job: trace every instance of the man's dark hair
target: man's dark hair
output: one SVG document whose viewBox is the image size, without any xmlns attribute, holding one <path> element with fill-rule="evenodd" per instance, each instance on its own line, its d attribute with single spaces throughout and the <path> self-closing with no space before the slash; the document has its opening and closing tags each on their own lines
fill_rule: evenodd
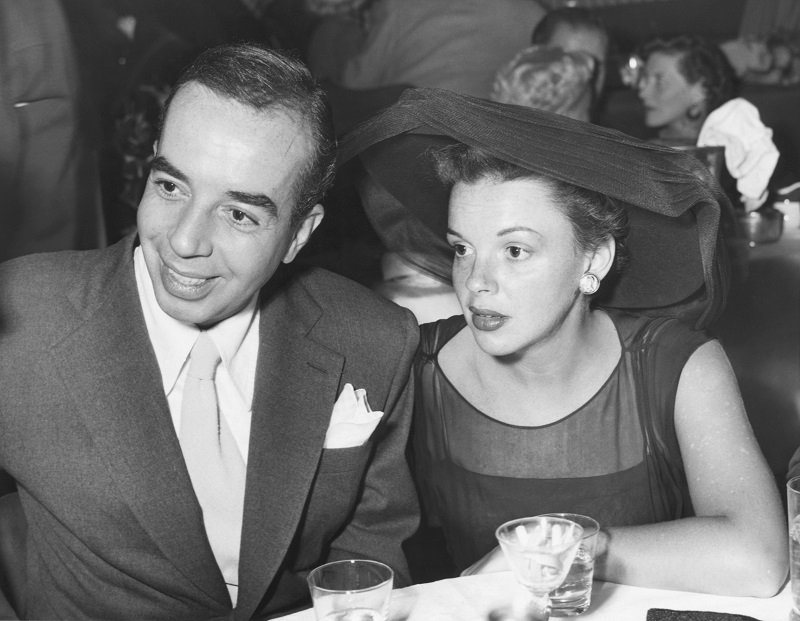
<svg viewBox="0 0 800 621">
<path fill-rule="evenodd" d="M 163 107 L 161 124 L 162 128 L 173 98 L 180 89 L 190 83 L 200 84 L 216 93 L 259 111 L 281 110 L 303 121 L 315 151 L 298 178 L 294 193 L 296 200 L 292 215 L 293 223 L 298 224 L 315 204 L 319 203 L 333 182 L 336 151 L 336 144 L 330 108 L 324 91 L 318 86 L 308 68 L 299 60 L 282 52 L 249 43 L 237 43 L 218 46 L 202 52 L 179 77 Z"/>
<path fill-rule="evenodd" d="M 577 7 L 564 7 L 548 11 L 532 30 L 531 43 L 545 45 L 549 44 L 557 29 L 563 25 L 575 30 L 594 30 L 603 34 L 608 46 L 609 40 L 609 34 L 603 21 L 591 11 L 585 8 Z"/>
</svg>

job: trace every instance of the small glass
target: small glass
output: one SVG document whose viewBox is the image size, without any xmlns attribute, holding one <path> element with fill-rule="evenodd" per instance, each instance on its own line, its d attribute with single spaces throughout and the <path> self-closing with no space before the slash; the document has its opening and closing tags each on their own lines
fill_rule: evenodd
<svg viewBox="0 0 800 621">
<path fill-rule="evenodd" d="M 538 621 L 547 621 L 550 617 L 550 602 L 549 593 L 563 582 L 577 552 L 583 533 L 583 528 L 573 521 L 559 517 L 541 515 L 509 521 L 499 527 L 496 532 L 496 537 L 505 556 L 518 582 L 528 590 L 531 596 L 528 613 L 530 619 Z"/>
<path fill-rule="evenodd" d="M 789 540 L 790 566 L 790 576 L 792 600 L 792 607 L 795 614 L 800 615 L 800 476 L 796 476 L 787 482 L 787 497 Z"/>
<path fill-rule="evenodd" d="M 356 559 L 331 562 L 318 567 L 311 571 L 307 579 L 317 621 L 387 621 L 393 583 L 393 570 L 379 561 Z"/>
<path fill-rule="evenodd" d="M 555 513 L 546 515 L 568 519 L 579 524 L 583 529 L 583 534 L 580 545 L 566 577 L 562 584 L 550 593 L 550 597 L 553 617 L 572 616 L 581 614 L 589 608 L 591 601 L 591 595 L 596 547 L 600 526 L 598 522 L 589 516 L 571 513 Z"/>
</svg>

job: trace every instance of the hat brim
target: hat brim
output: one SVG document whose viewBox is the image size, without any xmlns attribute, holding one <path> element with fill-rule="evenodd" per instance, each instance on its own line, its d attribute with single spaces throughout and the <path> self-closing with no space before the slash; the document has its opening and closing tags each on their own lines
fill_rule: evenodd
<svg viewBox="0 0 800 621">
<path fill-rule="evenodd" d="M 605 194 L 627 207 L 630 229 L 627 244 L 630 260 L 625 270 L 602 291 L 597 301 L 609 307 L 633 309 L 676 308 L 690 303 L 699 325 L 706 325 L 720 312 L 727 293 L 726 270 L 719 260 L 720 244 L 719 232 L 720 202 L 727 200 L 707 169 L 691 155 L 645 143 L 619 133 L 544 112 L 471 98 L 435 89 L 409 89 L 397 103 L 346 136 L 342 146 L 342 162 L 357 155 L 374 184 L 362 197 L 367 214 L 385 245 L 439 278 L 448 278 L 453 256 L 445 241 L 449 190 L 436 176 L 430 151 L 454 142 L 468 143 L 527 169 Z"/>
</svg>

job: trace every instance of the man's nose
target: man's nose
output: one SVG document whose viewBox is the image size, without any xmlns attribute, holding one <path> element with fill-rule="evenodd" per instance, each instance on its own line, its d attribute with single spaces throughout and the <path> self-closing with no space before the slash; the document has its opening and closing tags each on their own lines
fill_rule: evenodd
<svg viewBox="0 0 800 621">
<path fill-rule="evenodd" d="M 205 256 L 211 253 L 213 224 L 210 214 L 194 201 L 184 205 L 169 236 L 169 240 L 173 250 L 180 257 Z"/>
</svg>

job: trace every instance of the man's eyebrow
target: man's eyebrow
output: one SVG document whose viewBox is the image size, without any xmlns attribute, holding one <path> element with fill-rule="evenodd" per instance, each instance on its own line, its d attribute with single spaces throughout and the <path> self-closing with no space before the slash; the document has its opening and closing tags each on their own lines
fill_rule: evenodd
<svg viewBox="0 0 800 621">
<path fill-rule="evenodd" d="M 226 192 L 227 196 L 233 200 L 264 209 L 273 218 L 278 218 L 278 210 L 277 206 L 271 198 L 264 194 L 260 193 L 251 193 L 232 190 Z"/>
<path fill-rule="evenodd" d="M 231 190 L 225 193 L 230 199 L 264 209 L 271 217 L 278 218 L 278 210 L 277 206 L 271 198 L 264 194 L 260 193 L 253 193 Z M 183 182 L 188 183 L 188 177 L 171 163 L 163 156 L 156 156 L 151 163 L 151 169 L 160 172 L 167 174 Z"/>
<path fill-rule="evenodd" d="M 164 156 L 159 155 L 153 159 L 150 165 L 151 169 L 160 172 L 167 174 L 183 182 L 188 182 L 188 177 L 182 172 L 168 161 Z"/>
</svg>

